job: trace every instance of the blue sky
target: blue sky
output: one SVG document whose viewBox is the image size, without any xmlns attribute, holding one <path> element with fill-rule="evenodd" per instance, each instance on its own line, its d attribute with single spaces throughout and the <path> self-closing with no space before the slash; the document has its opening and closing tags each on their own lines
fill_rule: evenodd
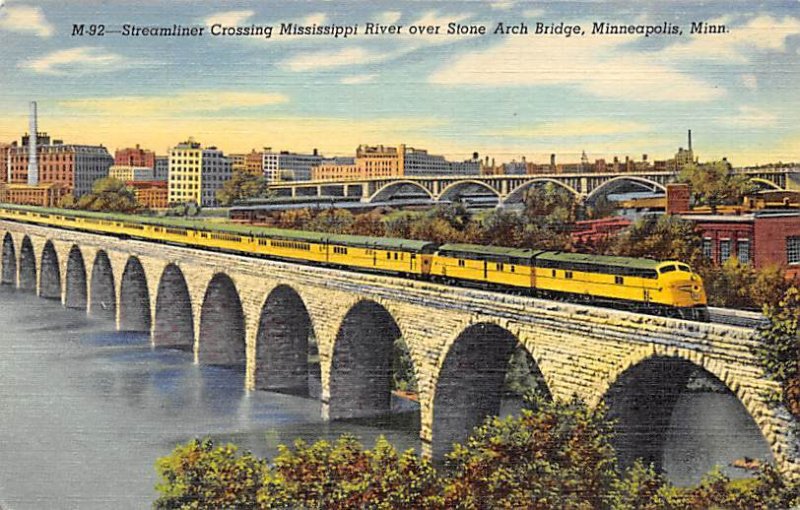
<svg viewBox="0 0 800 510">
<path fill-rule="evenodd" d="M 395 145 L 405 143 L 462 160 L 475 150 L 503 162 L 522 157 L 543 162 L 554 151 L 561 161 L 576 161 L 583 149 L 591 158 L 620 156 L 665 158 L 685 144 L 686 129 L 693 129 L 695 150 L 703 160 L 727 156 L 735 165 L 800 160 L 800 2 L 632 2 L 323 2 L 153 2 L 31 1 L 0 0 L 0 141 L 12 141 L 27 129 L 27 101 L 39 100 L 41 128 L 72 143 L 103 143 L 112 149 L 139 143 L 160 152 L 189 136 L 232 153 L 265 146 L 303 152 L 317 146 L 324 154 L 349 155 L 359 143 Z M 142 26 L 209 26 L 217 21 L 226 25 L 331 24 L 379 23 L 404 25 L 401 36 L 315 37 L 221 37 L 179 38 L 71 37 L 72 23 L 105 23 L 110 30 L 126 23 Z M 491 32 L 498 23 L 559 23 L 563 21 L 591 31 L 592 23 L 680 25 L 683 36 L 604 36 L 420 36 L 407 33 L 410 25 L 480 24 Z M 721 35 L 688 35 L 693 20 L 727 25 L 729 32 Z"/>
</svg>

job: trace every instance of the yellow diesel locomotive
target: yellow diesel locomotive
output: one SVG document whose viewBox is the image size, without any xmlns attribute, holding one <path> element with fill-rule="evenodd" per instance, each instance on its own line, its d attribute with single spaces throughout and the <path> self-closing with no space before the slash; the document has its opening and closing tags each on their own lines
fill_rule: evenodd
<svg viewBox="0 0 800 510">
<path fill-rule="evenodd" d="M 111 235 L 284 260 L 399 275 L 455 285 L 468 285 L 548 298 L 598 305 L 701 321 L 709 321 L 706 297 L 701 278 L 682 262 L 533 250 L 462 244 L 443 244 L 403 239 L 332 234 L 203 222 L 169 218 L 156 218 L 18 206 L 5 204 L 0 207 L 0 219 Z"/>
</svg>

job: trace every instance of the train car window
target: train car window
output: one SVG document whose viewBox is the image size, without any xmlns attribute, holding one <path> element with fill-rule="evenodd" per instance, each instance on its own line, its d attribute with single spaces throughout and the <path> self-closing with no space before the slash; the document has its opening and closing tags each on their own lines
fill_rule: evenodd
<svg viewBox="0 0 800 510">
<path fill-rule="evenodd" d="M 501 263 L 496 263 L 496 270 L 501 271 L 503 271 L 503 264 Z"/>
<path fill-rule="evenodd" d="M 411 260 L 415 260 L 416 258 L 416 254 L 411 254 Z"/>
<path fill-rule="evenodd" d="M 516 266 L 512 265 L 510 267 L 510 272 L 514 273 L 515 271 L 515 267 Z"/>
<path fill-rule="evenodd" d="M 396 251 L 394 254 L 394 260 L 398 260 L 398 254 Z"/>
<path fill-rule="evenodd" d="M 571 271 L 565 271 L 565 278 L 568 279 L 572 279 L 573 277 L 573 272 Z"/>
<path fill-rule="evenodd" d="M 555 278 L 557 274 L 557 272 L 554 268 L 552 271 L 552 277 L 554 277 Z"/>
<path fill-rule="evenodd" d="M 621 276 L 615 276 L 615 284 L 619 284 L 620 285 L 624 284 L 624 278 Z"/>
<path fill-rule="evenodd" d="M 671 266 L 666 266 L 659 269 L 660 274 L 664 274 L 675 271 L 677 269 L 675 265 L 669 265 Z"/>
<path fill-rule="evenodd" d="M 388 252 L 385 254 L 387 255 L 387 259 L 390 260 L 391 258 L 391 254 L 392 253 Z"/>
<path fill-rule="evenodd" d="M 465 267 L 465 261 L 463 259 L 459 259 L 458 262 L 458 266 L 461 267 Z"/>
<path fill-rule="evenodd" d="M 691 270 L 689 266 L 684 264 L 679 264 L 678 267 L 680 271 L 687 272 L 691 272 Z"/>
</svg>

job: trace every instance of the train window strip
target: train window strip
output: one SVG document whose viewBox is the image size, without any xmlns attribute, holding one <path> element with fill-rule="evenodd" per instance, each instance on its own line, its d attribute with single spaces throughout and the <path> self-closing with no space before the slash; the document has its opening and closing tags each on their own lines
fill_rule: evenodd
<svg viewBox="0 0 800 510">
<path fill-rule="evenodd" d="M 657 279 L 658 275 L 655 269 L 650 269 L 620 266 L 614 266 L 598 264 L 565 262 L 563 261 L 537 260 L 536 267 L 551 269 L 561 269 L 581 272 L 607 274 L 625 276 L 637 277 L 651 279 Z"/>
</svg>

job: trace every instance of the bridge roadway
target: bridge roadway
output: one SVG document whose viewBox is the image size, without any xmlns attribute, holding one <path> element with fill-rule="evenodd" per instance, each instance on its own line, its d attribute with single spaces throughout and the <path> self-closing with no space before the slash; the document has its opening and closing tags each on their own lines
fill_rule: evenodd
<svg viewBox="0 0 800 510">
<path fill-rule="evenodd" d="M 3 239 L 2 282 L 101 317 L 113 318 L 120 330 L 150 331 L 153 346 L 193 350 L 197 363 L 226 365 L 245 372 L 249 390 L 308 390 L 310 338 L 316 341 L 320 359 L 322 416 L 332 420 L 386 413 L 390 407 L 393 341 L 401 336 L 407 345 L 418 382 L 421 426 L 419 433 L 423 452 L 439 457 L 487 415 L 498 413 L 505 375 L 512 352 L 520 345 L 530 354 L 534 371 L 543 379 L 552 398 L 579 397 L 593 407 L 604 401 L 628 450 L 660 466 L 665 431 L 676 402 L 693 373 L 698 371 L 722 382 L 736 396 L 764 436 L 781 470 L 800 477 L 797 424 L 783 406 L 770 403 L 768 396 L 780 388 L 766 377 L 750 350 L 755 344 L 752 329 L 720 324 L 706 324 L 441 285 L 386 276 L 322 268 L 16 223 L 0 220 L 0 235 Z"/>
<path fill-rule="evenodd" d="M 271 184 L 269 188 L 280 196 L 303 197 L 359 197 L 362 202 L 371 203 L 389 200 L 394 196 L 419 195 L 437 201 L 452 201 L 461 197 L 479 194 L 494 197 L 500 205 L 512 205 L 523 201 L 526 191 L 532 186 L 550 183 L 561 187 L 574 195 L 579 199 L 591 201 L 598 196 L 610 193 L 622 186 L 632 186 L 636 189 L 665 192 L 665 185 L 677 179 L 677 173 L 672 171 L 645 171 L 641 172 L 569 173 L 518 175 L 409 176 L 375 178 L 337 181 L 302 181 Z M 769 189 L 800 189 L 800 168 L 789 167 L 776 169 L 765 168 L 757 169 L 743 168 L 734 171 L 748 176 L 755 182 Z"/>
</svg>

